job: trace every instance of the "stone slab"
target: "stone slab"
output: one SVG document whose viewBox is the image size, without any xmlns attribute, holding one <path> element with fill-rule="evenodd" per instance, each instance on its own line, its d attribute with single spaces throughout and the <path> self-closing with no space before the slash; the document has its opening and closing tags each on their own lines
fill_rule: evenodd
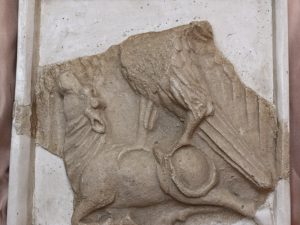
<svg viewBox="0 0 300 225">
<path fill-rule="evenodd" d="M 40 30 L 39 66 L 102 52 L 112 45 L 117 44 L 134 34 L 152 31 L 158 31 L 188 23 L 194 20 L 209 20 L 215 31 L 216 44 L 235 66 L 238 73 L 243 81 L 263 97 L 277 105 L 279 118 L 284 127 L 283 138 L 287 138 L 288 132 L 288 98 L 287 45 L 286 21 L 281 18 L 287 18 L 286 11 L 286 1 L 270 1 L 248 0 L 243 2 L 234 0 L 192 1 L 105 1 L 61 1 L 57 0 L 47 1 L 41 1 L 40 7 L 36 7 L 35 1 L 20 1 L 19 49 L 16 94 L 16 103 L 23 105 L 30 105 L 31 79 L 30 74 L 32 62 L 33 37 L 34 24 L 33 12 L 41 9 L 40 23 L 35 24 Z M 72 194 L 61 159 L 48 153 L 40 147 L 35 148 L 35 157 L 31 156 L 32 140 L 14 133 L 12 141 L 11 172 L 10 185 L 18 188 L 11 188 L 9 203 L 9 224 L 19 224 L 32 219 L 33 224 L 69 225 L 72 208 Z M 282 203 L 270 211 L 275 222 L 270 223 L 270 216 L 264 217 L 262 224 L 289 225 L 289 210 L 282 210 L 289 206 L 289 182 L 284 180 L 278 184 L 274 199 Z M 23 184 L 28 188 L 28 194 L 19 193 Z M 20 153 L 20 144 L 25 150 Z M 35 164 L 34 174 L 30 169 Z M 18 163 L 24 159 L 24 164 Z M 30 193 L 33 186 L 35 191 Z M 273 23 L 278 27 L 274 29 Z"/>
</svg>

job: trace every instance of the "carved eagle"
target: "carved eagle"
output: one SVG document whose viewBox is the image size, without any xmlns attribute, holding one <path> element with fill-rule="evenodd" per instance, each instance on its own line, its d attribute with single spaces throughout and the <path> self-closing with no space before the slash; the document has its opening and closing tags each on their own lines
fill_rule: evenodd
<svg viewBox="0 0 300 225">
<path fill-rule="evenodd" d="M 165 108 L 185 121 L 187 113 L 191 113 L 194 119 L 202 117 L 197 133 L 210 145 L 213 150 L 259 188 L 268 189 L 273 187 L 275 176 L 275 144 L 277 127 L 274 109 L 272 105 L 241 82 L 231 63 L 222 54 L 215 45 L 211 26 L 207 21 L 193 23 L 161 32 L 153 32 L 131 37 L 120 45 L 120 55 L 122 74 L 136 93 L 152 101 L 156 106 Z"/>
</svg>

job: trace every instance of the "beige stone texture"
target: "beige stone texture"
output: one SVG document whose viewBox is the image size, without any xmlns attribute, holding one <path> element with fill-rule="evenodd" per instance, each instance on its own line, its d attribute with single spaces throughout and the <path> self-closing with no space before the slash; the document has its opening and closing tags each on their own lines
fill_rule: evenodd
<svg viewBox="0 0 300 225">
<path fill-rule="evenodd" d="M 196 21 L 189 24 L 158 32 L 150 32 L 132 36 L 120 44 L 112 46 L 104 53 L 39 67 L 36 89 L 36 111 L 37 119 L 36 136 L 37 143 L 52 153 L 63 158 L 66 170 L 74 195 L 74 211 L 72 217 L 72 225 L 88 224 L 131 225 L 172 225 L 179 221 L 183 224 L 205 224 L 207 220 L 213 225 L 213 219 L 208 215 L 216 215 L 222 218 L 222 222 L 230 224 L 243 218 L 254 220 L 256 211 L 265 201 L 269 193 L 274 190 L 279 178 L 276 162 L 276 149 L 278 125 L 274 106 L 242 83 L 232 64 L 217 48 L 214 41 L 213 29 L 208 21 Z"/>
</svg>

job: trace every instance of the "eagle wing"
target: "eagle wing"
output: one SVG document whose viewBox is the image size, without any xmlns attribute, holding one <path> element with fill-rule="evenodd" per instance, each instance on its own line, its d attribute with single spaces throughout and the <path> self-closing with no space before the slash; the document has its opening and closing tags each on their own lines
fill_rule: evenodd
<svg viewBox="0 0 300 225">
<path fill-rule="evenodd" d="M 174 66 L 180 67 L 185 74 L 185 80 L 189 80 L 193 88 L 198 88 L 193 92 L 195 93 L 199 90 L 204 90 L 209 100 L 213 102 L 214 110 L 214 114 L 206 118 L 201 124 L 198 133 L 212 148 L 216 152 L 225 160 L 259 188 L 272 188 L 276 174 L 275 167 L 275 157 L 277 126 L 276 114 L 273 105 L 268 102 L 242 83 L 234 69 L 233 65 L 228 61 L 216 47 L 213 38 L 211 27 L 208 22 L 193 23 L 183 31 L 176 41 L 177 56 L 173 56 Z"/>
<path fill-rule="evenodd" d="M 211 145 L 213 150 L 259 188 L 271 188 L 275 177 L 275 146 L 277 124 L 273 106 L 241 82 L 233 66 L 216 47 L 213 38 L 212 28 L 208 22 L 202 21 L 156 33 L 148 33 L 130 38 L 120 45 L 120 57 L 124 77 L 136 92 L 157 104 L 163 106 L 180 117 L 184 117 L 184 112 L 191 111 L 195 117 L 203 115 L 203 107 L 207 107 L 207 115 L 214 111 L 213 115 L 206 117 L 200 126 L 199 135 Z M 213 105 L 214 110 L 208 109 Z"/>
</svg>

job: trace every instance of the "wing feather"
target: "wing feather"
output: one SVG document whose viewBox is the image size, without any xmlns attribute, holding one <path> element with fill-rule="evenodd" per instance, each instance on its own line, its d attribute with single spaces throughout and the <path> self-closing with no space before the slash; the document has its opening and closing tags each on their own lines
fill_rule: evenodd
<svg viewBox="0 0 300 225">
<path fill-rule="evenodd" d="M 213 38 L 200 39 L 196 37 L 205 35 L 205 29 L 197 29 L 197 23 L 194 28 L 186 28 L 194 30 L 193 32 L 186 32 L 181 42 L 187 42 L 181 46 L 190 46 L 190 48 L 181 52 L 185 58 L 190 58 L 194 65 L 193 68 L 198 68 L 198 73 L 194 72 L 192 74 L 194 81 L 200 81 L 198 87 L 206 90 L 214 105 L 214 115 L 206 118 L 200 126 L 200 130 L 198 133 L 202 138 L 212 145 L 215 152 L 222 156 L 225 160 L 259 188 L 272 188 L 276 174 L 275 165 L 276 134 L 277 130 L 276 116 L 274 112 L 274 108 L 272 104 L 268 102 L 242 83 L 234 69 L 233 65 L 228 61 L 216 47 Z"/>
</svg>

